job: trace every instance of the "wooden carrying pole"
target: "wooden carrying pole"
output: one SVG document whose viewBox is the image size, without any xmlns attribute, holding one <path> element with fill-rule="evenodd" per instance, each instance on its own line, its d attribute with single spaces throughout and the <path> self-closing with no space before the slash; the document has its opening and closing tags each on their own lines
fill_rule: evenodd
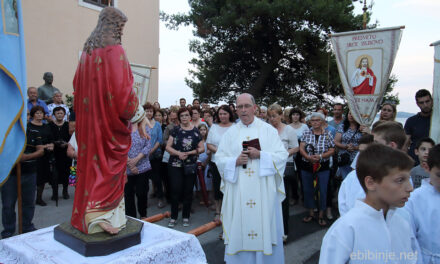
<svg viewBox="0 0 440 264">
<path fill-rule="evenodd" d="M 172 214 L 168 211 L 165 212 L 160 214 L 158 214 L 145 218 L 144 218 L 140 220 L 148 222 L 152 223 L 157 222 L 165 218 L 169 218 L 171 215 Z"/>
<path fill-rule="evenodd" d="M 16 167 L 17 186 L 17 191 L 18 209 L 18 218 L 19 234 L 22 234 L 23 230 L 22 229 L 22 198 L 21 179 L 21 166 L 20 162 L 17 162 Z"/>
<path fill-rule="evenodd" d="M 221 225 L 221 221 L 219 220 L 215 220 L 217 221 L 212 221 L 208 223 L 187 232 L 187 233 L 192 234 L 196 236 L 198 236 L 207 232 Z"/>
</svg>

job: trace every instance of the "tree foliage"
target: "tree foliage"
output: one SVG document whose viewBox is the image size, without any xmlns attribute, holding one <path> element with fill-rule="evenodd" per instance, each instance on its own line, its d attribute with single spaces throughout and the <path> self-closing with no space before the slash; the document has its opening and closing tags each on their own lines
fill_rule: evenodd
<svg viewBox="0 0 440 264">
<path fill-rule="evenodd" d="M 328 105 L 343 94 L 335 59 L 330 48 L 329 33 L 357 30 L 362 29 L 362 15 L 354 15 L 354 4 L 361 4 L 352 0 L 189 0 L 191 11 L 186 14 L 161 14 L 162 20 L 166 21 L 169 28 L 175 29 L 182 25 L 193 25 L 195 28 L 194 35 L 198 38 L 190 42 L 190 50 L 198 55 L 191 62 L 195 69 L 190 71 L 191 78 L 186 79 L 187 85 L 193 89 L 194 95 L 204 101 L 215 103 L 221 100 L 226 101 L 233 100 L 237 92 L 250 92 L 258 102 L 266 105 L 277 102 L 283 106 L 296 105 L 308 110 L 319 105 Z"/>
</svg>

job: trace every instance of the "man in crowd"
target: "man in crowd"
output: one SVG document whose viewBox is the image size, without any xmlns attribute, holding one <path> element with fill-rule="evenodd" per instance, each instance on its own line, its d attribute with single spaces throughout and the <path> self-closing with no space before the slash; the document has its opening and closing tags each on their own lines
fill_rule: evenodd
<svg viewBox="0 0 440 264">
<path fill-rule="evenodd" d="M 179 103 L 181 108 L 184 107 L 186 107 L 186 99 L 184 98 L 180 98 Z"/>
<path fill-rule="evenodd" d="M 261 106 L 260 109 L 260 114 L 259 118 L 262 120 L 267 122 L 268 119 L 267 114 L 267 107 L 265 106 Z"/>
<path fill-rule="evenodd" d="M 194 99 L 192 103 L 193 108 L 200 108 L 200 103 L 199 99 Z"/>
<path fill-rule="evenodd" d="M 416 166 L 419 162 L 418 158 L 415 154 L 414 149 L 417 142 L 421 139 L 429 136 L 431 116 L 433 107 L 433 100 L 430 92 L 426 89 L 422 89 L 417 91 L 415 97 L 417 105 L 421 111 L 415 115 L 407 119 L 404 128 L 406 133 L 410 138 L 411 143 L 410 148 L 408 153 L 416 162 Z"/>
<path fill-rule="evenodd" d="M 328 124 L 336 129 L 343 121 L 343 105 L 340 103 L 336 103 L 333 108 L 333 120 L 328 123 Z"/>
<path fill-rule="evenodd" d="M 219 145 L 216 155 L 216 160 L 219 171 L 223 178 L 221 189 L 224 194 L 221 219 L 223 224 L 224 236 L 226 246 L 225 253 L 225 262 L 230 263 L 284 263 L 283 242 L 282 243 L 283 227 L 281 208 L 281 202 L 285 198 L 282 174 L 283 174 L 288 155 L 275 129 L 270 125 L 254 116 L 257 107 L 253 96 L 245 93 L 238 96 L 236 104 L 240 121 L 225 133 Z M 258 139 L 259 144 L 255 143 L 244 149 L 243 142 Z"/>
<path fill-rule="evenodd" d="M 44 156 L 44 148 L 40 139 L 41 138 L 39 131 L 33 130 L 28 128 L 26 132 L 26 148 L 20 160 L 21 164 L 21 177 L 22 199 L 22 212 L 23 218 L 22 225 L 24 233 L 36 230 L 32 222 L 35 210 L 35 197 L 37 170 L 37 158 Z M 2 208 L 2 222 L 4 229 L 1 233 L 3 239 L 14 235 L 16 227 L 16 216 L 15 209 L 17 198 L 17 179 L 16 168 L 14 168 L 8 179 L 1 188 Z"/>
<path fill-rule="evenodd" d="M 70 116 L 70 112 L 68 106 L 64 104 L 63 105 L 62 97 L 62 93 L 59 91 L 55 91 L 53 95 L 53 103 L 52 103 L 48 105 L 49 115 L 54 121 L 55 119 L 55 115 L 54 117 L 53 110 L 57 107 L 63 107 L 65 110 L 64 121 L 68 121 L 68 117 Z"/>
<path fill-rule="evenodd" d="M 38 95 L 37 88 L 33 87 L 29 87 L 27 91 L 28 99 L 27 105 L 27 109 L 30 111 L 34 106 L 42 106 L 45 112 L 45 119 L 49 119 L 49 112 L 48 108 L 46 104 L 43 100 L 39 99 L 38 100 Z"/>
</svg>

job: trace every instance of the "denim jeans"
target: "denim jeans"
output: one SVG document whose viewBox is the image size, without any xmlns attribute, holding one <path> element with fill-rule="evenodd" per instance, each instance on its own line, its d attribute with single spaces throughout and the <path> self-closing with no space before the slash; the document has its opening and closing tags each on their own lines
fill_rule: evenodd
<svg viewBox="0 0 440 264">
<path fill-rule="evenodd" d="M 15 233 L 16 227 L 16 216 L 15 207 L 17 199 L 17 179 L 16 175 L 11 174 L 8 179 L 1 188 L 2 206 L 2 221 L 4 229 L 1 233 L 2 238 L 6 238 L 10 237 Z M 23 233 L 29 232 L 35 230 L 32 220 L 34 215 L 35 207 L 36 178 L 37 174 L 36 172 L 24 172 L 21 176 L 22 200 L 22 205 Z"/>
<path fill-rule="evenodd" d="M 304 206 L 309 209 L 313 209 L 316 208 L 316 204 L 314 198 L 313 173 L 309 171 L 303 170 L 301 172 L 302 180 L 304 191 Z M 318 172 L 319 204 L 319 210 L 324 211 L 327 206 L 326 202 L 327 198 L 327 188 L 330 172 L 329 170 L 326 170 Z"/>
</svg>

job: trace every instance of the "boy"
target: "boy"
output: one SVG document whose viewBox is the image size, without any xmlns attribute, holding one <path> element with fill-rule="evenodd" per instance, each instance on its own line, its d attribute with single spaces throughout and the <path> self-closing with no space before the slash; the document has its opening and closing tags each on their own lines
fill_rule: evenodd
<svg viewBox="0 0 440 264">
<path fill-rule="evenodd" d="M 418 241 L 421 251 L 421 258 L 423 258 L 423 263 L 440 263 L 440 228 L 438 224 L 438 220 L 440 217 L 440 144 L 439 144 L 430 149 L 427 160 L 427 164 L 426 168 L 429 172 L 431 178 L 422 180 L 422 185 L 411 196 L 405 207 L 405 209 L 409 212 L 413 231 Z"/>
<path fill-rule="evenodd" d="M 408 199 L 413 188 L 409 180 L 410 176 L 409 172 L 413 165 L 413 160 L 406 154 L 401 151 L 379 144 L 373 144 L 360 153 L 356 169 L 358 178 L 366 195 L 365 199 L 356 201 L 355 207 L 335 222 L 323 238 L 319 263 L 400 263 L 417 263 L 418 245 L 408 222 L 396 212 L 396 207 L 403 207 Z"/>
<path fill-rule="evenodd" d="M 403 151 L 404 151 L 407 138 L 404 130 L 401 124 L 393 121 L 383 121 L 385 122 L 378 121 L 373 127 L 372 133 L 375 142 Z M 360 184 L 356 174 L 355 170 L 349 173 L 342 183 L 338 195 L 338 199 L 339 211 L 341 216 L 346 213 L 352 208 L 354 207 L 356 200 L 365 198 L 365 193 Z"/>
<path fill-rule="evenodd" d="M 427 162 L 428 155 L 429 149 L 431 149 L 435 144 L 435 143 L 431 138 L 427 137 L 420 139 L 416 144 L 415 149 L 415 153 L 417 156 L 419 160 L 420 164 L 413 168 L 410 173 L 413 183 L 413 185 L 415 189 L 421 186 L 421 184 L 422 180 L 430 177 L 429 173 L 422 167 L 422 164 Z"/>
</svg>

